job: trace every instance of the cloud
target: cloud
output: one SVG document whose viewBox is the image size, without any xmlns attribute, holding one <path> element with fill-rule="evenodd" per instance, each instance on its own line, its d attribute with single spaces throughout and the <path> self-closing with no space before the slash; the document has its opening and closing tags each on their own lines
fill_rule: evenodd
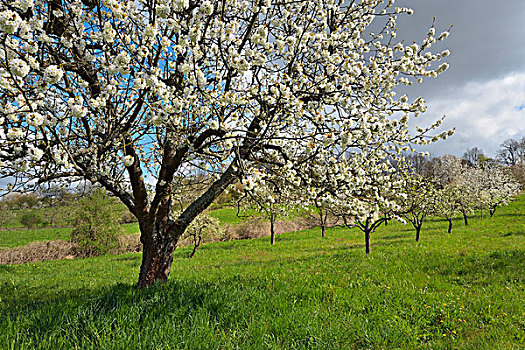
<svg viewBox="0 0 525 350">
<path fill-rule="evenodd" d="M 427 121 L 432 121 L 446 115 L 442 128 L 445 129 L 456 128 L 456 133 L 445 141 L 441 141 L 430 146 L 429 150 L 435 155 L 449 154 L 462 155 L 466 149 L 474 147 L 480 148 L 489 156 L 494 156 L 501 143 L 507 139 L 512 138 L 516 139 L 525 136 L 525 72 L 516 72 L 500 78 L 479 82 L 468 83 L 461 87 L 452 90 L 446 97 L 438 96 L 428 101 L 428 111 L 423 118 Z"/>
</svg>

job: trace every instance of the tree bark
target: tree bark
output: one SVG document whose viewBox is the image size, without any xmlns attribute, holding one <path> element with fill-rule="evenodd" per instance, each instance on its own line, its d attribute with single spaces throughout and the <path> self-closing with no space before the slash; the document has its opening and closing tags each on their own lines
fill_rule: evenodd
<svg viewBox="0 0 525 350">
<path fill-rule="evenodd" d="M 452 218 L 447 218 L 448 222 L 449 222 L 448 231 L 449 235 L 452 231 L 452 227 L 453 223 L 452 222 Z"/>
<path fill-rule="evenodd" d="M 491 208 L 490 210 L 489 208 L 489 213 L 490 217 L 493 217 L 494 213 L 495 215 L 496 208 Z"/>
<path fill-rule="evenodd" d="M 321 229 L 322 233 L 322 237 L 325 238 L 325 232 L 326 228 L 324 224 L 322 224 Z"/>
<path fill-rule="evenodd" d="M 466 227 L 467 225 L 468 227 L 468 218 L 466 212 L 463 212 L 464 223 Z"/>
<path fill-rule="evenodd" d="M 167 229 L 167 227 L 163 227 L 158 223 L 150 227 L 144 227 L 148 225 L 141 225 L 141 241 L 143 245 L 143 255 L 139 276 L 138 287 L 152 286 L 155 282 L 167 282 L 173 259 L 173 252 L 177 243 L 173 236 Z"/>
<path fill-rule="evenodd" d="M 420 238 L 420 236 L 421 226 L 416 226 L 416 242 L 419 242 Z"/>
</svg>

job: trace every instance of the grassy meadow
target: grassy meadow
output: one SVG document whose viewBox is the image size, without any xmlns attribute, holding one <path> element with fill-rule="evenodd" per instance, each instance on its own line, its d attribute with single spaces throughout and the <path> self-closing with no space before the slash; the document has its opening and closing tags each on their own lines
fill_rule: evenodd
<svg viewBox="0 0 525 350">
<path fill-rule="evenodd" d="M 359 231 L 340 228 L 329 229 L 323 240 L 319 228 L 279 235 L 275 246 L 270 246 L 268 237 L 251 240 L 210 243 L 202 247 L 193 259 L 188 258 L 191 247 L 176 249 L 169 283 L 144 290 L 134 289 L 141 261 L 140 253 L 17 265 L 0 265 L 0 349 L 525 349 L 525 195 L 498 211 L 493 218 L 471 216 L 468 227 L 463 226 L 462 218 L 455 219 L 452 235 L 447 234 L 447 221 L 431 217 L 423 227 L 420 243 L 415 242 L 412 226 L 395 223 L 380 227 L 372 237 L 372 255 L 365 256 L 363 234 Z M 20 231 L 0 232 L 0 246 L 9 247 L 22 244 L 35 237 L 28 234 L 25 240 L 15 237 Z M 225 211 L 216 214 L 224 222 L 237 223 L 233 213 Z"/>
</svg>

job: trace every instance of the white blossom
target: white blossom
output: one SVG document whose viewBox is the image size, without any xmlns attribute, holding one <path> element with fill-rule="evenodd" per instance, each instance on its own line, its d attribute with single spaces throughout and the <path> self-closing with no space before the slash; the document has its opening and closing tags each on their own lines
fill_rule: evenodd
<svg viewBox="0 0 525 350">
<path fill-rule="evenodd" d="M 134 159 L 133 156 L 129 155 L 127 155 L 122 157 L 122 162 L 126 167 L 130 167 L 134 163 Z"/>
<path fill-rule="evenodd" d="M 58 66 L 54 65 L 51 65 L 45 69 L 44 74 L 44 80 L 49 84 L 54 84 L 58 82 L 62 77 L 63 76 L 63 72 Z"/>
<path fill-rule="evenodd" d="M 27 63 L 20 59 L 14 59 L 10 61 L 10 67 L 12 72 L 16 75 L 20 77 L 24 77 L 28 75 L 30 71 L 30 67 Z"/>
</svg>

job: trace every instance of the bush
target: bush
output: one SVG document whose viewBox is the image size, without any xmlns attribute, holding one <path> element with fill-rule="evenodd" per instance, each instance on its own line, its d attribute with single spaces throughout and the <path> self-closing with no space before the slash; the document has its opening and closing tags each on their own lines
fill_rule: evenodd
<svg viewBox="0 0 525 350">
<path fill-rule="evenodd" d="M 119 213 L 111 209 L 112 200 L 103 190 L 96 190 L 87 197 L 80 199 L 77 207 L 73 214 L 72 222 L 73 228 L 71 235 L 71 241 L 78 244 L 81 254 L 87 256 L 91 256 L 104 254 L 118 247 L 119 243 L 118 237 L 122 232 L 119 222 Z"/>
<path fill-rule="evenodd" d="M 21 215 L 20 219 L 20 223 L 26 227 L 29 228 L 33 228 L 37 226 L 42 223 L 42 217 L 38 213 L 34 211 L 29 211 L 31 212 L 26 212 Z"/>
</svg>

